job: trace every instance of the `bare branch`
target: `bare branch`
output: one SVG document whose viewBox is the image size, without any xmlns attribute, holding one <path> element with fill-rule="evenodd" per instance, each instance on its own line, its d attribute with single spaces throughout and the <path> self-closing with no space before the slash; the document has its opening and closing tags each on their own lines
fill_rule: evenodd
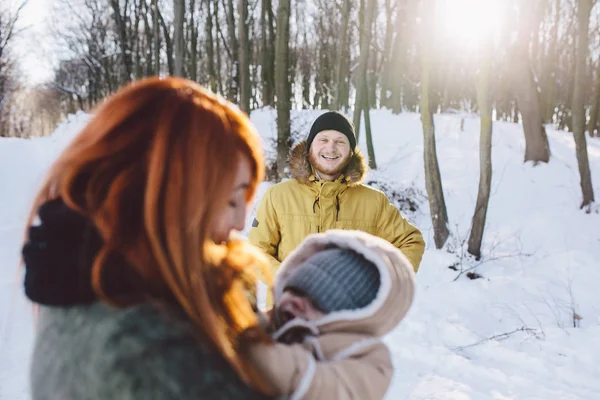
<svg viewBox="0 0 600 400">
<path fill-rule="evenodd" d="M 499 341 L 507 339 L 511 336 L 517 333 L 521 332 L 525 332 L 538 338 L 537 330 L 523 326 L 512 331 L 492 336 L 481 340 L 472 344 L 464 346 L 454 347 L 453 350 L 462 350 L 489 342 L 490 341 Z"/>
<path fill-rule="evenodd" d="M 2 30 L 6 30 L 6 33 L 4 37 L 0 36 L 0 55 L 2 55 L 3 50 L 4 50 L 14 35 L 23 30 L 15 31 L 15 26 L 19 18 L 20 12 L 25 6 L 29 0 L 24 0 L 17 9 L 14 15 L 9 20 L 5 29 L 3 26 Z"/>
</svg>

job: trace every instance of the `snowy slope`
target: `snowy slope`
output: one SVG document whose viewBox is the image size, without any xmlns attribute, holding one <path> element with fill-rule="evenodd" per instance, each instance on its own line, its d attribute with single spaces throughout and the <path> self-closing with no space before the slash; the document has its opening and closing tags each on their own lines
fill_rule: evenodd
<svg viewBox="0 0 600 400">
<path fill-rule="evenodd" d="M 81 129 L 89 117 L 83 113 L 69 118 L 51 137 L 29 140 L 6 138 L 0 138 L 0 318 L 0 400 L 15 400 L 28 399 L 27 384 L 28 360 L 31 350 L 34 331 L 31 305 L 25 301 L 21 287 L 21 278 L 19 272 L 20 248 L 24 234 L 24 228 L 33 199 L 48 167 L 68 140 L 73 136 L 72 132 Z"/>
<path fill-rule="evenodd" d="M 474 116 L 436 115 L 438 155 L 452 234 L 445 251 L 435 250 L 427 202 L 417 198 L 419 209 L 405 215 L 422 230 L 428 245 L 417 279 L 418 289 L 416 303 L 403 323 L 385 339 L 393 352 L 396 374 L 387 399 L 600 399 L 600 295 L 596 288 L 600 279 L 600 213 L 585 214 L 577 208 L 581 197 L 573 139 L 569 133 L 548 131 L 553 160 L 547 165 L 523 164 L 524 140 L 520 126 L 500 122 L 494 124 L 492 197 L 490 203 L 483 247 L 484 258 L 478 262 L 465 256 L 465 244 L 477 193 L 479 169 L 478 152 L 479 120 Z M 0 139 L 0 185 L 3 195 L 0 200 L 0 344 L 0 399 L 26 399 L 28 359 L 33 335 L 29 308 L 22 298 L 17 266 L 24 222 L 32 197 L 47 165 L 88 117 L 82 114 L 61 125 L 54 137 L 28 141 Z M 418 192 L 425 193 L 423 170 L 423 144 L 419 115 L 410 113 L 395 116 L 384 109 L 371 114 L 378 168 L 370 177 L 385 182 L 398 189 L 414 186 Z M 272 139 L 277 135 L 273 110 L 259 110 L 251 116 L 263 138 L 268 155 L 272 157 Z M 600 195 L 600 141 L 587 144 L 597 199 Z M 305 132 L 320 111 L 303 111 L 292 114 L 294 130 Z M 464 274 L 455 281 L 460 269 L 474 268 L 484 278 L 470 281 Z M 573 314 L 580 316 L 578 328 L 573 328 Z M 265 182 L 259 190 L 259 198 L 269 184 Z M 365 148 L 363 131 L 360 146 Z M 464 132 L 459 128 L 464 117 Z"/>
</svg>

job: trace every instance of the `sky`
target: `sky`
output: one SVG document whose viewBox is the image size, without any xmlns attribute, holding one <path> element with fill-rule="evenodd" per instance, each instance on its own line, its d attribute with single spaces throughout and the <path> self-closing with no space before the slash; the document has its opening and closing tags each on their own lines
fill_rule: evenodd
<svg viewBox="0 0 600 400">
<path fill-rule="evenodd" d="M 16 58 L 18 66 L 24 74 L 25 82 L 31 85 L 39 84 L 52 78 L 53 74 L 53 65 L 52 48 L 53 42 L 51 38 L 49 26 L 47 19 L 50 14 L 50 6 L 51 0 L 29 0 L 21 12 L 17 27 L 23 29 L 15 39 L 13 50 Z M 16 8 L 23 0 L 8 0 L 12 7 Z"/>
</svg>

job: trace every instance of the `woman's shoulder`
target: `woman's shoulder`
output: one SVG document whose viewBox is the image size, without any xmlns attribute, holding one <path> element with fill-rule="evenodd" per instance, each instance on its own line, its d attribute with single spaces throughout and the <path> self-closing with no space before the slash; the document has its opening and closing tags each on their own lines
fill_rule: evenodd
<svg viewBox="0 0 600 400">
<path fill-rule="evenodd" d="M 40 324 L 34 357 L 32 380 L 35 387 L 36 369 L 38 377 L 50 370 L 62 370 L 63 376 L 78 377 L 82 380 L 70 379 L 73 383 L 69 391 L 75 399 L 82 391 L 95 392 L 95 399 L 116 398 L 128 399 L 139 398 L 159 399 L 216 398 L 233 399 L 262 397 L 245 386 L 225 360 L 208 346 L 203 344 L 195 337 L 191 326 L 180 312 L 173 310 L 165 312 L 154 305 L 146 304 L 124 309 L 116 309 L 100 303 L 91 305 L 66 308 L 43 309 L 40 318 Z M 57 376 L 55 380 L 70 385 L 66 380 Z M 86 388 L 77 388 L 78 382 L 85 382 Z M 46 375 L 37 382 L 49 382 Z M 46 388 L 37 388 L 44 392 Z"/>
<path fill-rule="evenodd" d="M 40 319 L 38 339 L 58 340 L 62 337 L 76 347 L 81 346 L 88 347 L 89 351 L 100 351 L 105 355 L 127 353 L 149 346 L 154 346 L 168 343 L 173 344 L 175 339 L 179 339 L 181 343 L 194 342 L 199 351 L 207 350 L 194 339 L 192 327 L 186 321 L 182 314 L 174 310 L 167 310 L 161 311 L 158 306 L 149 303 L 125 308 L 115 308 L 105 304 L 98 302 L 90 305 L 69 307 L 43 307 L 40 314 Z M 127 348 L 121 349 L 121 345 Z"/>
</svg>

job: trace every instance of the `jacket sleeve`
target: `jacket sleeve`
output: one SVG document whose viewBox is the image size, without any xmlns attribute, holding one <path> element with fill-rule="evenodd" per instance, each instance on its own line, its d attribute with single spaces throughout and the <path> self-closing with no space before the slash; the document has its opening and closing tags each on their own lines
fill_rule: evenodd
<svg viewBox="0 0 600 400">
<path fill-rule="evenodd" d="M 268 189 L 260 203 L 248 237 L 250 243 L 262 250 L 268 256 L 271 266 L 273 275 L 279 266 L 280 262 L 277 258 L 277 252 L 281 237 L 279 224 L 272 200 L 271 193 L 271 189 Z"/>
<path fill-rule="evenodd" d="M 382 192 L 380 207 L 381 211 L 379 215 L 378 228 L 378 236 L 388 241 L 401 250 L 411 263 L 416 273 L 418 269 L 425 249 L 425 243 L 421 233 L 417 228 L 406 220 L 395 206 L 391 204 L 388 198 Z"/>
<path fill-rule="evenodd" d="M 305 395 L 297 398 L 312 399 L 323 399 L 356 400 L 369 399 L 376 400 L 383 399 L 391 383 L 393 372 L 393 367 L 389 350 L 383 343 L 380 342 L 361 354 L 356 354 L 348 358 L 321 363 L 317 363 L 313 379 Z"/>
<path fill-rule="evenodd" d="M 393 368 L 389 351 L 383 343 L 371 346 L 360 354 L 355 354 L 350 358 L 321 362 L 316 360 L 310 351 L 298 344 L 290 345 L 276 343 L 272 345 L 255 345 L 252 351 L 252 358 L 260 373 L 275 386 L 276 394 L 294 400 L 302 399 L 307 400 L 327 399 L 346 400 L 360 400 L 364 399 L 375 400 L 382 399 L 387 391 L 392 378 Z"/>
</svg>

